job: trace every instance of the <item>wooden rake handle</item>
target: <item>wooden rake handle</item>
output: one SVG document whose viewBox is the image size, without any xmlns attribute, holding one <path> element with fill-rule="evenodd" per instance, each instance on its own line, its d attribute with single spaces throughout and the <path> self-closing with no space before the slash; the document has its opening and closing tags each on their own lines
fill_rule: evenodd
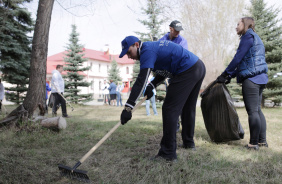
<svg viewBox="0 0 282 184">
<path fill-rule="evenodd" d="M 94 146 L 79 160 L 80 162 L 81 163 L 82 163 L 97 149 L 104 141 L 108 139 L 113 132 L 115 132 L 115 131 L 121 124 L 120 120 L 104 137 Z M 132 110 L 132 114 L 147 98 L 147 96 L 145 96 Z"/>
</svg>

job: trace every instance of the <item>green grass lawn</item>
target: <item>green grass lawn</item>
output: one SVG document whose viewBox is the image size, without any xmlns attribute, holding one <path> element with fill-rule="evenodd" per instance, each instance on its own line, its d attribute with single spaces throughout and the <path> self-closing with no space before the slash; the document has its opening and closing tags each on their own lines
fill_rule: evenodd
<svg viewBox="0 0 282 184">
<path fill-rule="evenodd" d="M 244 145 L 248 143 L 249 133 L 247 113 L 244 108 L 237 109 L 243 127 L 245 131 L 245 136 L 243 140 L 230 142 L 223 144 L 216 144 L 211 142 L 204 125 L 201 109 L 197 107 L 197 113 L 195 135 L 195 140 L 197 151 L 191 151 L 183 149 L 177 149 L 178 163 L 153 162 L 148 159 L 157 154 L 162 133 L 161 109 L 157 109 L 160 115 L 147 117 L 144 106 L 135 111 L 132 120 L 125 125 L 118 128 L 78 169 L 87 171 L 92 183 L 126 183 L 130 184 L 137 183 L 159 184 L 185 183 L 282 183 L 282 139 L 281 135 L 282 125 L 282 108 L 271 108 L 263 109 L 267 122 L 267 140 L 270 148 L 262 148 L 258 151 L 245 150 Z M 57 132 L 42 128 L 38 125 L 23 126 L 19 128 L 8 129 L 4 128 L 0 129 L 0 183 L 77 183 L 65 178 L 61 178 L 57 164 L 63 164 L 71 167 L 86 153 L 113 127 L 119 122 L 119 118 L 122 108 L 109 106 L 75 106 L 75 111 L 67 113 L 73 118 L 67 119 L 67 129 Z M 178 143 L 182 143 L 180 131 L 177 135 Z M 5 106 L 10 112 L 16 106 Z"/>
</svg>

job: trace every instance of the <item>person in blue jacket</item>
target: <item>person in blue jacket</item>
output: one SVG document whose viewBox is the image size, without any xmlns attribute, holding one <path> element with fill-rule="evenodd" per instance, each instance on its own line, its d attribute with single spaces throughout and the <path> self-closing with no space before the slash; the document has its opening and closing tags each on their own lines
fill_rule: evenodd
<svg viewBox="0 0 282 184">
<path fill-rule="evenodd" d="M 51 89 L 48 83 L 46 81 L 46 95 L 45 99 L 46 111 L 47 115 L 48 113 L 48 106 L 47 102 L 48 98 L 48 91 L 51 91 Z"/>
<path fill-rule="evenodd" d="M 180 45 L 184 48 L 188 50 L 188 43 L 186 39 L 180 35 L 180 31 L 182 31 L 183 30 L 181 22 L 177 20 L 175 20 L 171 22 L 169 26 L 170 31 L 161 38 L 158 40 L 168 40 Z M 180 127 L 179 121 L 178 119 L 177 126 L 177 132 L 179 131 Z M 169 80 L 170 82 L 169 78 L 167 81 L 168 83 L 165 85 L 169 85 Z"/>
<path fill-rule="evenodd" d="M 133 86 L 129 97 L 121 114 L 121 122 L 123 125 L 129 121 L 132 117 L 131 110 L 135 107 L 136 102 L 143 93 L 144 88 L 147 87 L 144 94 L 149 100 L 153 95 L 153 90 L 168 77 L 172 80 L 168 88 L 167 93 L 162 107 L 163 131 L 163 136 L 160 144 L 161 148 L 156 156 L 152 158 L 154 160 L 163 158 L 168 161 L 173 161 L 177 159 L 176 150 L 176 139 L 177 119 L 181 113 L 182 119 L 182 132 L 183 148 L 194 148 L 195 146 L 194 140 L 195 116 L 197 98 L 199 94 L 200 88 L 206 72 L 204 63 L 194 54 L 181 46 L 170 41 L 165 40 L 149 42 L 141 42 L 136 36 L 128 36 L 121 42 L 122 46 L 122 51 L 119 57 L 121 58 L 126 54 L 129 58 L 140 61 L 140 71 Z M 151 71 L 155 71 L 155 78 L 146 86 Z"/>
<path fill-rule="evenodd" d="M 186 39 L 180 35 L 180 31 L 183 30 L 181 22 L 177 20 L 175 20 L 171 22 L 169 26 L 170 32 L 169 32 L 166 34 L 161 38 L 158 40 L 169 40 L 175 43 L 180 45 L 184 48 L 188 50 L 188 43 Z"/>
<path fill-rule="evenodd" d="M 262 93 L 268 81 L 268 76 L 267 74 L 268 68 L 267 64 L 265 60 L 265 49 L 264 45 L 262 41 L 255 31 L 255 23 L 253 18 L 249 17 L 244 17 L 239 20 L 236 30 L 238 35 L 240 36 L 240 43 L 236 53 L 233 59 L 225 70 L 216 80 L 220 83 L 224 83 L 228 84 L 233 77 L 237 76 L 237 82 L 242 84 L 242 91 L 244 103 L 248 114 L 249 125 L 250 133 L 250 139 L 249 144 L 246 145 L 246 148 L 251 149 L 258 150 L 259 146 L 263 146 L 268 147 L 266 139 L 266 121 L 264 115 L 261 110 Z"/>
<path fill-rule="evenodd" d="M 116 89 L 117 87 L 114 81 L 112 80 L 110 80 L 110 85 L 108 89 L 109 90 L 110 98 L 110 105 L 111 105 L 115 106 L 116 104 Z"/>
</svg>

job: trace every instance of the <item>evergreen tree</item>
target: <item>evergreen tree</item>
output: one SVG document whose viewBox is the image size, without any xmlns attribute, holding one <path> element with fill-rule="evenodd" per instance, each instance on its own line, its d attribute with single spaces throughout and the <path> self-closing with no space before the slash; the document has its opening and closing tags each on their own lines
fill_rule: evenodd
<svg viewBox="0 0 282 184">
<path fill-rule="evenodd" d="M 122 80 L 121 76 L 120 78 L 120 73 L 117 63 L 115 59 L 113 59 L 113 61 L 111 63 L 111 67 L 108 73 L 109 75 L 108 79 L 111 80 L 113 80 L 117 85 L 117 82 Z"/>
<path fill-rule="evenodd" d="M 282 28 L 281 24 L 279 24 L 280 20 L 278 18 L 279 9 L 275 9 L 272 7 L 266 8 L 266 3 L 262 0 L 251 0 L 251 5 L 250 11 L 251 15 L 255 20 L 256 25 L 255 26 L 255 30 L 261 38 L 263 42 L 265 47 L 265 51 L 266 61 L 268 65 L 268 73 L 269 79 L 266 90 L 263 92 L 264 98 L 270 99 L 277 105 L 282 102 L 282 82 L 281 77 L 274 78 L 273 76 L 278 72 L 282 72 L 282 40 L 281 36 Z"/>
<path fill-rule="evenodd" d="M 26 8 L 22 8 L 21 5 L 26 2 L 30 2 L 30 0 L 19 0 L 15 1 L 9 0 L 2 0 L 0 4 L 0 62 L 0 69 L 3 74 L 3 80 L 13 85 L 13 87 L 6 87 L 6 90 L 9 91 L 6 96 L 7 99 L 18 104 L 24 100 L 24 94 L 27 90 L 27 85 L 29 81 L 29 77 L 31 50 L 31 38 L 26 35 L 33 30 L 34 23 L 31 17 L 30 11 L 29 13 Z"/>
<path fill-rule="evenodd" d="M 159 39 L 160 38 L 164 35 L 163 34 L 160 29 L 160 27 L 164 22 L 164 20 L 159 18 L 160 15 L 163 8 L 160 5 L 159 0 L 147 0 L 147 7 L 146 9 L 142 7 L 141 9 L 143 14 L 148 16 L 148 19 L 146 20 L 142 20 L 138 19 L 139 22 L 146 26 L 149 31 L 148 33 L 136 32 L 135 33 L 139 35 L 140 35 L 140 40 L 143 41 L 152 41 L 153 38 Z"/>
<path fill-rule="evenodd" d="M 82 57 L 84 56 L 83 51 L 83 46 L 78 43 L 79 41 L 78 37 L 79 35 L 76 30 L 76 26 L 72 24 L 72 31 L 70 35 L 69 42 L 70 42 L 67 47 L 67 52 L 66 56 L 68 56 L 63 59 L 66 63 L 66 64 L 63 69 L 67 71 L 67 76 L 64 76 L 65 80 L 65 85 L 66 91 L 65 89 L 66 94 L 65 95 L 70 101 L 74 103 L 85 102 L 90 101 L 92 98 L 92 94 L 78 94 L 81 90 L 77 88 L 80 87 L 87 87 L 91 85 L 92 84 L 84 81 L 84 77 L 81 73 L 81 72 L 86 71 L 90 69 L 90 67 L 83 67 L 83 62 L 87 61 L 87 59 Z"/>
<path fill-rule="evenodd" d="M 145 41 L 154 41 L 163 36 L 161 31 L 160 28 L 160 27 L 164 21 L 164 20 L 159 18 L 160 15 L 163 8 L 160 5 L 159 0 L 147 0 L 147 8 L 143 8 L 142 6 L 142 14 L 147 15 L 148 17 L 148 19 L 144 20 L 137 20 L 141 23 L 145 26 L 146 26 L 149 32 L 148 33 L 136 32 L 134 32 L 138 35 L 140 35 L 139 39 L 144 42 Z M 135 61 L 133 68 L 133 80 L 131 84 L 132 85 L 133 85 L 140 71 L 140 61 Z"/>
</svg>

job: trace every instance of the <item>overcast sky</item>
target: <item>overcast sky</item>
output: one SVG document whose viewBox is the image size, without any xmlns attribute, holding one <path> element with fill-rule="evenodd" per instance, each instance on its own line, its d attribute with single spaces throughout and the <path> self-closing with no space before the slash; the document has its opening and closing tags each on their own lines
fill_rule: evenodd
<svg viewBox="0 0 282 184">
<path fill-rule="evenodd" d="M 55 0 L 52 15 L 50 30 L 48 52 L 48 56 L 64 51 L 68 41 L 71 30 L 71 25 L 76 24 L 78 33 L 80 34 L 79 38 L 80 42 L 85 48 L 103 51 L 107 47 L 104 45 L 108 44 L 112 54 L 119 54 L 121 50 L 121 46 L 120 41 L 129 35 L 135 35 L 136 37 L 135 31 L 147 32 L 146 28 L 137 20 L 139 19 L 143 20 L 147 17 L 141 14 L 140 7 L 147 5 L 146 4 L 146 0 Z M 38 0 L 34 0 L 32 3 L 24 5 L 32 12 L 34 20 L 36 18 L 36 13 L 38 4 Z M 264 0 L 270 5 L 282 8 L 282 0 Z M 172 20 L 167 20 L 167 25 L 162 25 L 162 30 L 167 32 L 169 22 L 178 18 L 172 18 Z M 282 18 L 282 13 L 280 13 L 280 18 Z M 85 6 L 79 6 L 81 5 L 87 5 Z"/>
</svg>

